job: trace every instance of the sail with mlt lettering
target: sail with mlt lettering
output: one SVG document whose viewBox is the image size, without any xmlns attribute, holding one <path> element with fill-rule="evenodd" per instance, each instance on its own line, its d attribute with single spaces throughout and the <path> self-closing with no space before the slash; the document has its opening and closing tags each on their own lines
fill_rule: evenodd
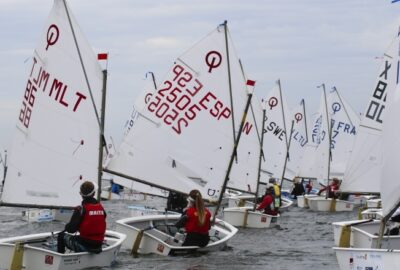
<svg viewBox="0 0 400 270">
<path fill-rule="evenodd" d="M 298 176 L 301 168 L 302 161 L 304 157 L 306 147 L 308 140 L 308 135 L 306 123 L 305 105 L 304 98 L 298 105 L 291 110 L 291 114 L 293 125 L 289 147 L 289 156 L 285 173 L 285 178 L 292 179 L 297 176 Z"/>
<path fill-rule="evenodd" d="M 226 25 L 221 25 L 179 57 L 175 61 L 166 77 L 157 88 L 157 92 L 151 97 L 135 123 L 134 128 L 124 139 L 115 157 L 108 166 L 107 171 L 127 175 L 144 183 L 152 184 L 162 188 L 187 193 L 192 189 L 199 189 L 205 198 L 215 200 L 219 195 L 226 174 L 234 143 L 245 107 L 248 91 L 230 36 L 224 32 Z M 241 173 L 236 173 L 229 181 L 235 182 L 237 177 L 241 177 L 247 170 L 241 170 Z M 258 158 L 258 152 L 255 144 L 254 149 L 247 149 Z M 241 161 L 243 157 L 238 151 L 237 161 Z M 247 186 L 243 185 L 240 189 L 247 190 Z M 226 47 L 229 52 L 229 64 Z M 254 167 L 258 167 L 256 161 Z"/>
<path fill-rule="evenodd" d="M 2 204 L 58 206 L 76 206 L 82 201 L 79 192 L 80 183 L 86 180 L 97 181 L 100 126 L 93 106 L 100 107 L 103 74 L 96 57 L 70 11 L 69 13 L 75 36 L 81 53 L 79 56 L 64 5 L 62 1 L 56 0 L 33 55 L 27 79 L 22 94 L 14 138 L 8 161 L 8 172 L 1 200 Z M 87 77 L 86 81 L 79 57 L 81 57 L 86 70 Z M 93 103 L 89 90 L 89 84 L 93 97 Z"/>
<path fill-rule="evenodd" d="M 374 85 L 372 95 L 367 105 L 366 110 L 361 120 L 357 133 L 353 150 L 344 175 L 345 180 L 341 186 L 341 190 L 348 192 L 380 192 L 380 185 L 382 174 L 383 155 L 382 152 L 382 135 L 383 125 L 386 118 L 386 104 L 388 100 L 388 94 L 394 92 L 396 88 L 398 77 L 398 50 L 400 39 L 398 35 L 391 44 L 384 54 L 378 74 L 377 79 Z"/>
<path fill-rule="evenodd" d="M 263 149 L 265 160 L 262 165 L 262 172 L 270 176 L 277 178 L 281 178 L 283 173 L 284 165 L 287 154 L 287 148 L 290 131 L 291 123 L 290 116 L 286 101 L 281 94 L 280 83 L 279 80 L 268 94 L 264 100 L 266 109 Z M 266 180 L 264 175 L 264 179 L 260 179 L 263 183 Z"/>
</svg>

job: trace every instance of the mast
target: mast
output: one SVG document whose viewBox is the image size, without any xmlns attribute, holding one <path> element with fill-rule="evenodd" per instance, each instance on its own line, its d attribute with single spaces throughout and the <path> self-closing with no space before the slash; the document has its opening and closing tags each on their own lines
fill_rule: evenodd
<svg viewBox="0 0 400 270">
<path fill-rule="evenodd" d="M 238 132 L 238 136 L 236 138 L 230 160 L 228 166 L 227 170 L 223 184 L 221 188 L 221 192 L 220 192 L 218 201 L 214 216 L 213 217 L 212 224 L 214 224 L 217 215 L 224 195 L 229 178 L 230 172 L 236 155 L 237 149 L 239 142 L 243 129 L 245 122 L 248 110 L 250 106 L 251 100 L 253 94 L 251 91 L 249 94 L 248 92 L 248 97 L 247 101 Z M 252 83 L 253 83 L 254 86 L 254 80 Z"/>
<path fill-rule="evenodd" d="M 320 86 L 318 86 L 318 88 L 322 86 L 323 90 L 325 106 L 325 112 L 327 121 L 328 137 L 328 156 L 327 173 L 327 187 L 329 184 L 330 166 L 331 158 L 331 126 L 329 122 L 330 122 L 327 105 L 327 99 L 326 94 L 325 85 L 324 83 Z M 326 193 L 326 199 L 328 196 L 328 190 Z"/>
<path fill-rule="evenodd" d="M 4 156 L 4 160 L 3 160 L 0 155 L 1 162 L 0 163 L 3 163 L 3 176 L 1 188 L 0 192 L 4 191 L 3 190 L 4 185 L 6 177 L 7 171 L 7 150 L 5 150 L 4 153 L 5 153 Z"/>
<path fill-rule="evenodd" d="M 306 114 L 305 101 L 306 100 L 302 99 L 303 109 L 304 122 L 305 126 L 306 138 L 306 142 L 308 142 L 308 130 L 307 132 L 308 128 L 307 129 Z"/>
<path fill-rule="evenodd" d="M 224 28 L 225 38 L 225 44 L 227 59 L 227 65 L 228 79 L 229 91 L 230 95 L 231 111 L 234 112 L 233 101 L 232 85 L 231 74 L 229 51 L 228 37 L 228 33 L 227 22 L 226 19 L 223 24 Z M 232 113 L 232 124 L 233 140 L 236 141 L 235 126 L 235 122 L 234 113 Z M 234 154 L 236 158 L 236 151 Z"/>
<path fill-rule="evenodd" d="M 287 162 L 289 155 L 289 146 L 287 136 L 286 122 L 284 110 L 282 94 L 281 87 L 280 79 L 278 79 L 277 83 L 278 83 L 280 99 L 281 106 L 282 112 L 283 125 L 285 133 L 285 137 L 286 151 L 284 164 L 282 173 L 281 177 L 281 181 L 279 187 L 281 190 L 283 184 L 285 171 Z M 292 121 L 292 125 L 290 134 L 292 133 L 293 123 Z M 280 192 L 279 199 L 281 199 L 281 194 Z"/>
<path fill-rule="evenodd" d="M 100 201 L 101 199 L 102 182 L 103 158 L 103 148 L 106 144 L 105 143 L 104 133 L 105 119 L 106 94 L 107 76 L 107 69 L 106 69 L 102 71 L 103 75 L 102 100 L 101 98 L 101 112 L 100 110 L 101 115 L 100 124 L 99 142 L 99 146 L 98 167 L 98 174 L 97 185 L 98 183 L 97 200 Z"/>
<path fill-rule="evenodd" d="M 256 189 L 255 198 L 254 202 L 253 211 L 257 210 L 256 209 L 257 203 L 257 198 L 259 190 L 260 179 L 261 175 L 261 162 L 264 155 L 263 150 L 264 131 L 265 125 L 266 110 L 264 105 L 263 111 L 262 124 L 261 134 L 260 145 L 260 150 L 258 168 L 257 182 Z"/>
</svg>

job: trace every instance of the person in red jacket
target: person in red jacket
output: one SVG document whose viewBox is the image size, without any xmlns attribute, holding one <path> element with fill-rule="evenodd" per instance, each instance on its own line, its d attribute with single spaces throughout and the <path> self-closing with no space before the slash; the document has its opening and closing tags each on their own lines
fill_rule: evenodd
<svg viewBox="0 0 400 270">
<path fill-rule="evenodd" d="M 204 203 L 200 191 L 196 190 L 191 190 L 188 197 L 188 205 L 179 221 L 176 224 L 177 228 L 184 227 L 186 232 L 186 236 L 182 246 L 194 246 L 205 247 L 208 243 L 210 239 L 209 235 L 209 231 L 211 227 L 210 218 L 211 220 L 211 214 L 209 210 L 204 207 Z"/>
<path fill-rule="evenodd" d="M 273 194 L 274 190 L 273 186 L 271 186 L 266 189 L 265 194 L 260 204 L 257 208 L 257 210 L 264 210 L 264 213 L 270 215 L 278 215 L 279 212 L 278 211 L 274 206 L 274 199 Z"/>
<path fill-rule="evenodd" d="M 328 193 L 328 198 L 336 198 L 337 196 L 337 191 L 339 191 L 340 182 L 339 179 L 335 178 L 334 177 L 332 183 L 327 186 L 320 189 L 318 193 L 319 196 L 323 191 L 329 192 Z"/>
<path fill-rule="evenodd" d="M 76 207 L 68 224 L 65 225 L 65 230 L 58 235 L 58 247 L 57 249 L 59 253 L 65 253 L 65 247 L 66 247 L 76 252 L 80 252 L 87 251 L 93 253 L 100 253 L 102 250 L 102 244 L 104 239 L 106 228 L 106 213 L 102 205 L 94 197 L 95 191 L 95 187 L 93 183 L 89 181 L 85 181 L 80 187 L 80 194 L 83 199 L 81 205 Z M 79 231 L 79 235 L 70 235 L 75 233 Z M 71 233 L 67 235 L 65 232 Z"/>
</svg>

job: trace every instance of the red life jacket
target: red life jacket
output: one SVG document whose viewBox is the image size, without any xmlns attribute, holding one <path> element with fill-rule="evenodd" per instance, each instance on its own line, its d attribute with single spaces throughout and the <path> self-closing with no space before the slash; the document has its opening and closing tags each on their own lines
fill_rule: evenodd
<svg viewBox="0 0 400 270">
<path fill-rule="evenodd" d="M 99 203 L 94 204 L 86 203 L 83 205 L 84 211 L 84 215 L 81 223 L 79 228 L 80 236 L 85 239 L 93 240 L 98 241 L 104 241 L 105 229 L 106 231 L 105 212 L 103 206 Z"/>
<path fill-rule="evenodd" d="M 188 219 L 185 225 L 185 229 L 187 233 L 195 232 L 196 233 L 207 234 L 209 230 L 210 226 L 210 222 L 211 214 L 207 208 L 205 208 L 205 221 L 203 225 L 200 225 L 198 221 L 198 214 L 195 208 L 193 207 L 189 207 L 191 208 L 187 209 L 186 214 L 188 217 Z"/>
</svg>

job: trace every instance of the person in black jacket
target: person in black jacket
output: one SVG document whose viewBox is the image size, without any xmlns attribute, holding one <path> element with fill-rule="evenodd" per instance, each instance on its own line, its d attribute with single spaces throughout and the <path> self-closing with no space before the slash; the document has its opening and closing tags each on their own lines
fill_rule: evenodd
<svg viewBox="0 0 400 270">
<path fill-rule="evenodd" d="M 180 213 L 183 213 L 183 211 L 187 206 L 188 204 L 187 199 L 187 195 L 181 193 L 170 191 L 167 200 L 167 209 L 168 211 L 172 211 Z"/>
<path fill-rule="evenodd" d="M 293 179 L 293 187 L 291 193 L 292 197 L 295 199 L 297 199 L 297 196 L 300 196 L 305 194 L 305 190 L 302 181 L 301 183 L 297 177 Z"/>
<path fill-rule="evenodd" d="M 80 252 L 87 251 L 93 253 L 100 253 L 102 250 L 102 244 L 104 239 L 106 228 L 106 214 L 102 205 L 94 198 L 95 190 L 94 183 L 86 181 L 80 186 L 80 194 L 83 199 L 81 205 L 75 208 L 69 223 L 66 224 L 63 232 L 59 233 L 57 251 L 60 253 L 65 253 L 65 246 L 76 252 Z M 79 231 L 79 235 L 70 235 L 75 233 Z M 71 233 L 67 235 L 65 232 Z"/>
</svg>

